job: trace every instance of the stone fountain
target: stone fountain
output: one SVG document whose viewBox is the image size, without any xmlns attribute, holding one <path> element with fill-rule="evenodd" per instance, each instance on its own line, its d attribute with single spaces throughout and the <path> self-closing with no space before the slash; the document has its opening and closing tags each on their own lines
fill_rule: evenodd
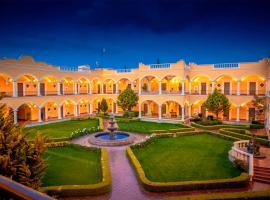
<svg viewBox="0 0 270 200">
<path fill-rule="evenodd" d="M 109 135 L 111 140 L 115 139 L 115 135 L 114 131 L 118 130 L 117 129 L 115 126 L 115 122 L 116 123 L 114 119 L 114 118 L 113 114 L 112 117 L 111 115 L 108 124 L 109 122 L 109 127 L 108 125 L 107 130 L 109 130 Z"/>
</svg>

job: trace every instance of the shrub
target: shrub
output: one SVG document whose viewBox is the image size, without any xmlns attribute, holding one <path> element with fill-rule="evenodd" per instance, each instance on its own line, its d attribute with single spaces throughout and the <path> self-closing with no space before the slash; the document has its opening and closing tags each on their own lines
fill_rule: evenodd
<svg viewBox="0 0 270 200">
<path fill-rule="evenodd" d="M 262 124 L 260 122 L 256 120 L 252 120 L 252 124 Z"/>
<path fill-rule="evenodd" d="M 96 116 L 101 118 L 108 119 L 109 118 L 109 114 L 105 112 L 106 113 L 97 113 L 97 115 Z"/>
<path fill-rule="evenodd" d="M 209 120 L 214 120 L 214 117 L 212 115 L 208 115 L 207 118 Z"/>
<path fill-rule="evenodd" d="M 129 118 L 138 117 L 139 113 L 138 111 L 126 111 L 123 115 L 123 117 Z"/>
<path fill-rule="evenodd" d="M 223 123 L 219 120 L 215 119 L 212 120 L 204 119 L 200 121 L 197 121 L 197 123 L 205 126 L 208 126 L 219 125 Z"/>
<path fill-rule="evenodd" d="M 258 124 L 254 123 L 256 124 L 251 124 L 250 127 L 252 129 L 263 129 L 264 128 L 264 124 Z"/>
<path fill-rule="evenodd" d="M 86 135 L 91 133 L 100 131 L 100 127 L 99 126 L 97 127 L 93 127 L 89 128 L 79 129 L 75 131 L 72 132 L 70 136 L 71 140 L 72 139 L 82 136 Z"/>
</svg>

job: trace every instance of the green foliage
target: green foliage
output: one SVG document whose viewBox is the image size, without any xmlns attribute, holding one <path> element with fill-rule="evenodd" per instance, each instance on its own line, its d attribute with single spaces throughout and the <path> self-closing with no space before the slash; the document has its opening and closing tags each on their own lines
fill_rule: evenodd
<svg viewBox="0 0 270 200">
<path fill-rule="evenodd" d="M 13 115 L 10 111 L 7 113 L 4 111 L 6 110 L 5 105 L 1 105 L 0 108 L 0 174 L 29 187 L 31 187 L 34 189 L 39 189 L 41 185 L 41 180 L 44 174 L 45 168 L 46 168 L 45 161 L 42 155 L 46 150 L 47 148 L 45 144 L 47 138 L 41 138 L 40 134 L 36 134 L 35 140 L 31 142 L 27 140 L 26 135 L 23 131 L 23 127 L 14 125 L 13 120 Z"/>
<path fill-rule="evenodd" d="M 252 101 L 253 106 L 255 107 L 255 111 L 256 115 L 255 116 L 257 121 L 262 115 L 263 117 L 265 112 L 266 106 L 266 97 L 259 97 L 258 95 L 254 95 L 254 99 Z"/>
<path fill-rule="evenodd" d="M 197 121 L 195 122 L 201 125 L 207 126 L 220 125 L 222 124 L 222 121 L 215 119 L 211 120 L 205 119 L 200 120 L 202 121 Z"/>
<path fill-rule="evenodd" d="M 213 113 L 215 114 L 217 119 L 218 119 L 219 114 L 223 112 L 223 115 L 226 117 L 229 111 L 230 105 L 231 105 L 228 99 L 225 95 L 221 93 L 216 89 L 215 89 L 213 93 L 209 95 L 207 99 L 203 104 L 203 105 L 208 111 Z"/>
<path fill-rule="evenodd" d="M 129 118 L 138 117 L 139 114 L 138 111 L 125 111 L 125 114 L 124 112 L 123 117 Z"/>
<path fill-rule="evenodd" d="M 131 88 L 127 87 L 124 91 L 120 93 L 117 99 L 117 103 L 123 110 L 124 111 L 130 110 L 129 111 L 133 108 L 133 107 L 137 105 L 139 97 L 134 92 Z"/>
<path fill-rule="evenodd" d="M 101 101 L 99 109 L 101 111 L 104 113 L 106 113 L 108 109 L 108 105 L 106 100 L 103 98 Z"/>
</svg>

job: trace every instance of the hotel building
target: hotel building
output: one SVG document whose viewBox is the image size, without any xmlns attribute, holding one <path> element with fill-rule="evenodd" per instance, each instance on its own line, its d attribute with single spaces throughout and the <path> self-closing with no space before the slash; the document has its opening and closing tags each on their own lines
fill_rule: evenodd
<svg viewBox="0 0 270 200">
<path fill-rule="evenodd" d="M 202 104 L 210 93 L 216 88 L 226 95 L 229 99 L 231 103 L 229 114 L 226 118 L 222 117 L 221 119 L 233 122 L 248 122 L 255 118 L 255 109 L 251 103 L 255 95 L 266 97 L 267 103 L 266 115 L 259 120 L 265 121 L 266 126 L 269 127 L 269 113 L 270 67 L 269 60 L 265 59 L 255 62 L 208 64 L 200 65 L 193 63 L 188 64 L 181 60 L 175 63 L 155 64 L 147 65 L 140 63 L 138 68 L 121 70 L 105 69 L 99 69 L 91 70 L 86 66 L 79 67 L 77 71 L 66 70 L 60 67 L 36 61 L 31 56 L 23 56 L 18 59 L 12 59 L 6 58 L 0 59 L 0 90 L 5 96 L 1 102 L 6 104 L 13 110 L 15 123 L 41 123 L 49 121 L 55 121 L 73 117 L 91 115 L 97 112 L 98 105 L 104 97 L 108 104 L 108 111 L 115 114 L 124 112 L 117 105 L 117 95 L 127 87 L 132 88 L 139 96 L 139 100 L 138 104 L 134 109 L 139 111 L 139 117 L 154 120 L 167 120 L 182 121 L 186 118 L 199 113 L 206 115 L 208 114 L 206 110 L 202 108 Z"/>
</svg>

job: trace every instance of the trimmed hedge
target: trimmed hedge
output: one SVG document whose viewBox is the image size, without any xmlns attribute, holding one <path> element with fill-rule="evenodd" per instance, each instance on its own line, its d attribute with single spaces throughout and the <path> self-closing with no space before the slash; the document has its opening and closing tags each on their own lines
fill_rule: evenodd
<svg viewBox="0 0 270 200">
<path fill-rule="evenodd" d="M 128 147 L 127 150 L 127 155 L 135 170 L 138 178 L 140 182 L 145 189 L 149 191 L 156 192 L 178 191 L 187 190 L 209 189 L 231 188 L 232 187 L 242 187 L 247 186 L 247 185 L 249 181 L 249 177 L 247 173 L 243 173 L 239 176 L 234 178 L 224 179 L 212 180 L 202 181 L 198 181 L 166 182 L 154 182 L 149 180 L 145 175 L 145 173 L 139 161 L 138 160 L 130 147 Z"/>
<path fill-rule="evenodd" d="M 205 194 L 195 195 L 188 195 L 176 197 L 172 197 L 167 199 L 168 200 L 214 200 L 221 199 L 226 200 L 224 199 L 237 200 L 247 199 L 245 200 L 252 199 L 262 200 L 265 199 L 269 199 L 270 195 L 270 190 L 266 190 L 264 191 L 250 191 L 238 192 L 220 193 Z"/>
<path fill-rule="evenodd" d="M 194 122 L 191 122 L 191 126 L 202 129 L 207 130 L 214 130 L 224 128 L 230 128 L 245 129 L 249 129 L 250 126 L 248 125 L 235 125 L 225 124 L 219 125 L 205 126 L 198 124 Z"/>
<path fill-rule="evenodd" d="M 154 130 L 150 132 L 154 133 L 158 133 L 156 134 L 161 133 L 173 133 L 182 132 L 195 131 L 195 128 L 193 127 L 189 127 L 187 128 L 179 128 L 175 129 L 163 130 Z"/>
<path fill-rule="evenodd" d="M 56 195 L 57 196 L 67 196 L 65 197 L 74 196 L 99 195 L 110 191 L 111 189 L 111 181 L 112 183 L 108 156 L 107 150 L 105 148 L 101 148 L 101 161 L 102 181 L 100 182 L 95 184 L 83 185 L 71 185 L 53 186 L 43 187 L 41 188 L 42 192 L 44 192 L 52 196 Z"/>
<path fill-rule="evenodd" d="M 241 129 L 229 128 L 223 128 L 219 130 L 219 133 L 228 135 L 239 138 L 240 139 L 249 140 L 250 138 L 250 132 L 246 130 Z M 262 144 L 266 146 L 270 146 L 270 144 L 269 140 L 258 137 L 255 139 L 261 144 Z"/>
<path fill-rule="evenodd" d="M 251 124 L 250 127 L 252 129 L 261 129 L 265 128 L 264 124 Z"/>
<path fill-rule="evenodd" d="M 62 147 L 67 145 L 71 143 L 68 141 L 62 141 L 60 142 L 54 142 L 46 143 L 46 146 L 49 148 Z"/>
</svg>

